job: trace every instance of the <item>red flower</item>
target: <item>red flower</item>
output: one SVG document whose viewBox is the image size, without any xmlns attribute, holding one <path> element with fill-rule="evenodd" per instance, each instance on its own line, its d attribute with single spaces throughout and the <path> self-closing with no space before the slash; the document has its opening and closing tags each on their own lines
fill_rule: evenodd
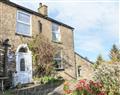
<svg viewBox="0 0 120 95">
<path fill-rule="evenodd" d="M 85 83 L 86 81 L 86 79 L 82 79 L 84 80 L 80 80 L 79 83 Z"/>
<path fill-rule="evenodd" d="M 85 87 L 86 81 L 86 79 L 82 80 L 80 80 L 79 83 L 81 86 Z"/>
</svg>

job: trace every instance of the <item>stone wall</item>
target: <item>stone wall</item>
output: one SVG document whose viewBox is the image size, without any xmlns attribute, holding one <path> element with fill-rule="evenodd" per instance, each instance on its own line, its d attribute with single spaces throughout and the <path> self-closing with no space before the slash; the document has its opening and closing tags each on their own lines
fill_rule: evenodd
<svg viewBox="0 0 120 95">
<path fill-rule="evenodd" d="M 48 20 L 44 18 L 42 18 L 33 14 L 31 14 L 32 18 L 32 36 L 30 37 L 25 36 L 16 34 L 16 20 L 17 10 L 20 10 L 17 8 L 12 6 L 5 3 L 0 2 L 0 39 L 3 40 L 4 40 L 8 38 L 10 40 L 11 48 L 14 49 L 14 53 L 20 44 L 24 44 L 29 43 L 30 40 L 38 34 L 40 33 L 39 29 L 39 25 L 38 21 L 40 21 L 42 24 L 42 34 L 50 40 L 48 41 L 52 41 L 52 31 L 51 27 L 52 25 L 52 21 Z M 62 25 L 60 25 L 61 34 L 62 40 L 60 44 L 56 43 L 52 43 L 55 44 L 56 44 L 62 47 L 65 53 L 65 55 L 67 59 L 66 59 L 70 65 L 70 67 L 68 67 L 64 70 L 66 71 L 58 72 L 58 73 L 66 79 L 71 79 L 73 76 L 75 79 L 75 68 L 74 49 L 73 34 L 72 29 L 70 29 Z"/>
<path fill-rule="evenodd" d="M 43 85 L 40 84 L 32 86 L 19 89 L 16 89 L 13 93 L 16 95 L 63 95 L 63 92 L 58 92 L 60 91 L 54 93 L 58 93 L 56 94 L 50 94 L 48 93 L 53 93 L 54 89 L 59 86 L 61 85 L 62 81 L 61 82 L 51 83 Z"/>
<path fill-rule="evenodd" d="M 92 65 L 94 64 L 87 59 L 83 57 L 76 53 L 75 52 L 76 60 L 76 65 L 77 77 L 78 81 L 80 79 L 85 79 L 92 80 L 93 78 L 93 70 L 94 72 Z M 80 65 L 80 77 L 78 74 L 78 68 Z"/>
</svg>

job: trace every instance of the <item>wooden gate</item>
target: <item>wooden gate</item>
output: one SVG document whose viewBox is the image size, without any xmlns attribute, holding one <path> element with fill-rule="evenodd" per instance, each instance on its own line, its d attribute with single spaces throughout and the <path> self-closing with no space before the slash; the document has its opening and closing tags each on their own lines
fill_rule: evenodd
<svg viewBox="0 0 120 95">
<path fill-rule="evenodd" d="M 3 50 L 0 46 L 0 76 L 3 76 L 3 67 L 4 63 L 3 65 L 4 61 L 4 48 Z"/>
</svg>

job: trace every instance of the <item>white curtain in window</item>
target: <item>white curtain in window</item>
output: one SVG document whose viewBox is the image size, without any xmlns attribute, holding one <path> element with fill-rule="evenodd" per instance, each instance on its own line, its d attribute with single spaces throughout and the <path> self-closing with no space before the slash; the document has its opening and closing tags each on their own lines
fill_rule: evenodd
<svg viewBox="0 0 120 95">
<path fill-rule="evenodd" d="M 53 41 L 57 41 L 57 42 L 61 41 L 61 35 L 59 27 L 59 25 L 53 23 L 52 26 L 52 37 Z"/>
</svg>

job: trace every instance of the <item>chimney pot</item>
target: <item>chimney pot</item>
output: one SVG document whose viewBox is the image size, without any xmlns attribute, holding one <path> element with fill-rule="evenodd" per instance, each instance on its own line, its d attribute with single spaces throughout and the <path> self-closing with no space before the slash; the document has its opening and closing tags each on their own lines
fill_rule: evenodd
<svg viewBox="0 0 120 95">
<path fill-rule="evenodd" d="M 42 5 L 42 3 L 39 3 L 39 5 L 38 12 L 43 15 L 46 16 L 48 15 L 48 7 L 46 5 Z"/>
<path fill-rule="evenodd" d="M 39 7 L 42 7 L 42 3 L 39 3 Z"/>
</svg>

